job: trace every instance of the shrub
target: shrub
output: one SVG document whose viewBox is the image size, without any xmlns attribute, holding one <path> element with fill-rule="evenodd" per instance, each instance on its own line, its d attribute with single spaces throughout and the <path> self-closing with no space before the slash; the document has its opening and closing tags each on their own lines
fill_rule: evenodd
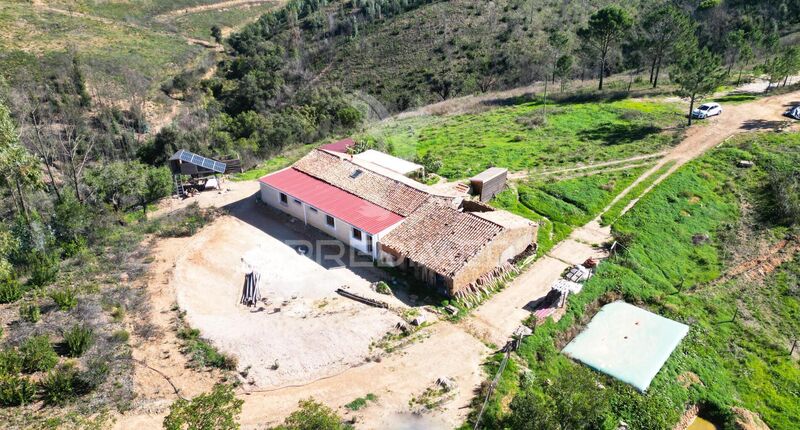
<svg viewBox="0 0 800 430">
<path fill-rule="evenodd" d="M 45 253 L 46 252 L 37 251 L 32 254 L 29 259 L 29 263 L 31 272 L 28 282 L 31 286 L 40 287 L 51 284 L 55 281 L 59 271 L 59 260 L 57 255 Z"/>
<path fill-rule="evenodd" d="M 177 332 L 177 337 L 185 341 L 184 350 L 183 352 L 189 356 L 193 364 L 202 367 L 206 366 L 210 367 L 214 367 L 226 370 L 236 370 L 238 363 L 235 357 L 222 353 L 217 350 L 209 343 L 200 337 L 200 330 L 184 327 Z"/>
<path fill-rule="evenodd" d="M 58 363 L 58 357 L 53 348 L 47 335 L 40 335 L 31 337 L 25 340 L 20 347 L 20 352 L 22 356 L 23 364 L 23 369 L 27 372 L 46 371 L 51 369 Z"/>
<path fill-rule="evenodd" d="M 241 412 L 243 400 L 236 398 L 231 385 L 217 384 L 210 393 L 200 395 L 190 400 L 178 399 L 170 406 L 170 412 L 163 422 L 163 427 L 167 430 L 180 430 L 185 428 L 196 429 L 205 429 L 228 430 L 238 429 L 237 417 Z"/>
<path fill-rule="evenodd" d="M 50 297 L 62 311 L 68 311 L 72 309 L 77 306 L 77 295 L 75 289 L 67 287 L 62 289 L 56 289 L 50 292 Z"/>
<path fill-rule="evenodd" d="M 48 373 L 47 375 L 40 383 L 42 391 L 42 397 L 46 404 L 53 405 L 63 405 L 76 396 L 76 381 L 77 373 L 73 366 L 60 366 L 60 367 Z"/>
<path fill-rule="evenodd" d="M 12 303 L 18 300 L 22 297 L 23 293 L 22 288 L 17 280 L 13 278 L 7 278 L 7 279 L 0 281 L 0 303 Z"/>
<path fill-rule="evenodd" d="M 129 332 L 126 330 L 123 329 L 115 331 L 112 335 L 112 340 L 122 343 L 127 342 L 130 336 Z"/>
<path fill-rule="evenodd" d="M 344 430 L 350 427 L 342 423 L 342 419 L 330 408 L 312 399 L 307 400 L 301 400 L 299 403 L 300 408 L 289 415 L 280 429 L 285 430 L 304 430 L 308 429 L 323 430 Z"/>
<path fill-rule="evenodd" d="M 39 306 L 34 303 L 24 303 L 20 305 L 19 312 L 20 318 L 23 320 L 34 323 L 38 322 L 41 318 L 41 312 Z"/>
<path fill-rule="evenodd" d="M 64 340 L 67 350 L 67 355 L 71 357 L 79 357 L 87 351 L 94 342 L 94 335 L 91 329 L 80 326 L 76 324 L 71 328 L 63 333 Z"/>
<path fill-rule="evenodd" d="M 383 281 L 379 281 L 376 285 L 375 287 L 376 292 L 377 292 L 381 294 L 390 295 L 392 292 L 390 288 L 387 283 Z"/>
<path fill-rule="evenodd" d="M 23 365 L 23 360 L 19 351 L 14 348 L 7 347 L 0 352 L 0 377 L 5 376 L 13 376 L 18 374 L 22 371 Z"/>
<path fill-rule="evenodd" d="M 0 406 L 19 406 L 31 403 L 36 393 L 36 388 L 35 384 L 25 377 L 13 376 L 0 377 Z"/>
</svg>

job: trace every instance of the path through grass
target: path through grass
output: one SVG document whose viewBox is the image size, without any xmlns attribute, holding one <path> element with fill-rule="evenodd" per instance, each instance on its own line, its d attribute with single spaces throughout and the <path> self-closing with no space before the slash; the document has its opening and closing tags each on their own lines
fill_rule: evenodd
<svg viewBox="0 0 800 430">
<path fill-rule="evenodd" d="M 444 165 L 439 173 L 451 180 L 468 177 L 490 166 L 501 166 L 517 171 L 599 162 L 653 153 L 671 146 L 677 133 L 675 126 L 682 122 L 681 111 L 675 104 L 629 99 L 619 101 L 595 103 L 564 103 L 549 106 L 546 123 L 542 118 L 542 105 L 538 102 L 528 102 L 509 107 L 502 107 L 481 113 L 438 118 L 431 117 L 413 118 L 377 126 L 366 133 L 384 142 L 398 156 L 409 159 L 430 152 L 441 159 Z"/>
<path fill-rule="evenodd" d="M 607 407 L 590 411 L 612 424 L 623 420 L 633 428 L 672 428 L 688 405 L 699 404 L 712 411 L 724 429 L 733 426 L 733 406 L 743 407 L 760 414 L 772 430 L 792 430 L 800 420 L 800 365 L 788 355 L 791 342 L 800 330 L 800 257 L 786 263 L 761 281 L 739 279 L 716 285 L 709 283 L 723 273 L 729 264 L 728 256 L 741 253 L 743 248 L 758 249 L 757 241 L 742 241 L 742 237 L 759 237 L 768 243 L 782 238 L 789 232 L 796 234 L 798 228 L 777 223 L 770 209 L 772 200 L 766 187 L 767 167 L 777 162 L 800 166 L 800 134 L 774 133 L 742 137 L 684 166 L 653 189 L 613 224 L 613 234 L 623 245 L 621 254 L 601 264 L 596 275 L 586 283 L 581 294 L 570 296 L 566 315 L 557 323 L 549 322 L 538 327 L 534 335 L 525 339 L 518 353 L 531 371 L 520 375 L 516 385 L 536 401 L 560 408 L 548 386 L 569 387 L 571 400 L 600 396 Z M 571 383 L 584 368 L 558 352 L 585 324 L 601 302 L 620 298 L 690 326 L 690 331 L 643 395 L 624 383 L 591 371 L 593 382 L 584 387 Z M 753 159 L 757 167 L 739 170 L 735 163 L 741 159 Z M 523 396 L 511 403 L 511 409 L 522 407 Z M 600 382 L 605 389 L 586 391 Z M 580 412 L 581 402 L 569 406 Z M 503 416 L 493 418 L 502 423 Z"/>
</svg>

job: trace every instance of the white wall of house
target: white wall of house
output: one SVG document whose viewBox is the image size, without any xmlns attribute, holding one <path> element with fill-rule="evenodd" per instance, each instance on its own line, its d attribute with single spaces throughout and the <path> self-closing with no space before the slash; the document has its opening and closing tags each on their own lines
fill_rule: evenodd
<svg viewBox="0 0 800 430">
<path fill-rule="evenodd" d="M 287 194 L 285 203 L 281 198 L 282 192 L 266 184 L 261 183 L 261 201 L 286 213 L 354 248 L 363 253 L 371 255 L 373 259 L 378 259 L 380 238 L 398 226 L 402 221 L 391 226 L 376 234 L 372 235 L 360 230 L 360 240 L 354 232 L 356 228 L 350 224 L 325 212 Z M 372 250 L 368 249 L 368 241 L 371 235 L 372 241 Z M 330 225 L 329 215 L 333 220 L 333 226 Z"/>
</svg>

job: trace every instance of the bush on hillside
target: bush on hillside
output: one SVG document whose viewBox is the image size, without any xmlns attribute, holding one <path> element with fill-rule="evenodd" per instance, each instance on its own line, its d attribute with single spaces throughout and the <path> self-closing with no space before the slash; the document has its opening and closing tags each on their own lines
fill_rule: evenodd
<svg viewBox="0 0 800 430">
<path fill-rule="evenodd" d="M 41 318 L 41 312 L 39 306 L 34 303 L 24 303 L 20 305 L 19 311 L 19 315 L 22 320 L 29 322 L 34 323 L 38 322 Z"/>
<path fill-rule="evenodd" d="M 190 400 L 178 399 L 170 406 L 170 412 L 163 422 L 163 426 L 166 430 L 199 429 L 231 430 L 238 429 L 237 417 L 241 412 L 243 401 L 235 397 L 233 389 L 230 385 L 217 384 L 210 393 L 202 394 Z"/>
<path fill-rule="evenodd" d="M 77 396 L 76 386 L 77 378 L 77 371 L 71 366 L 61 366 L 56 369 L 49 372 L 45 378 L 39 383 L 42 391 L 42 397 L 45 403 L 49 405 L 63 405 L 72 399 Z"/>
<path fill-rule="evenodd" d="M 36 393 L 36 388 L 35 384 L 25 377 L 15 376 L 2 376 L 0 379 L 0 406 L 10 407 L 23 405 L 31 403 Z"/>
<path fill-rule="evenodd" d="M 23 359 L 21 354 L 16 348 L 6 347 L 0 353 L 0 377 L 5 376 L 14 376 L 20 373 L 23 368 Z"/>
<path fill-rule="evenodd" d="M 77 306 L 77 294 L 74 288 L 66 287 L 65 288 L 55 289 L 50 292 L 50 297 L 56 304 L 61 311 L 69 311 Z"/>
<path fill-rule="evenodd" d="M 53 368 L 58 362 L 58 356 L 54 350 L 47 335 L 41 335 L 28 338 L 21 345 L 19 350 L 22 356 L 23 362 L 23 370 L 30 373 L 40 371 L 47 371 Z"/>
<path fill-rule="evenodd" d="M 16 279 L 12 278 L 8 278 L 4 280 L 0 280 L 0 303 L 12 303 L 18 300 L 22 297 L 23 293 L 22 287 Z"/>
<path fill-rule="evenodd" d="M 341 417 L 337 415 L 334 410 L 310 398 L 299 402 L 299 409 L 293 412 L 285 419 L 284 424 L 277 428 L 281 430 L 344 430 L 352 428 L 344 423 Z"/>
<path fill-rule="evenodd" d="M 30 271 L 31 271 L 28 282 L 31 286 L 38 287 L 46 286 L 51 284 L 56 280 L 59 270 L 59 257 L 55 254 L 38 251 L 32 253 L 29 258 Z"/>
<path fill-rule="evenodd" d="M 67 330 L 63 334 L 68 356 L 73 357 L 80 357 L 90 348 L 94 341 L 94 334 L 92 330 L 76 324 L 71 328 Z"/>
</svg>

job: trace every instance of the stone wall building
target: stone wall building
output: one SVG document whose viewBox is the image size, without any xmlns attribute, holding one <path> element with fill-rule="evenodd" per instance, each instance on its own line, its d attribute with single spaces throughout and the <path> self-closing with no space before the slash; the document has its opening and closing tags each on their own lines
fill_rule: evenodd
<svg viewBox="0 0 800 430">
<path fill-rule="evenodd" d="M 322 231 L 378 261 L 401 268 L 445 294 L 458 297 L 485 276 L 507 266 L 513 258 L 535 245 L 537 225 L 521 217 L 469 200 L 467 195 L 444 195 L 389 168 L 339 152 L 321 149 L 313 151 L 290 167 L 261 178 L 261 198 L 264 203 L 285 212 Z M 384 158 L 373 157 L 378 162 Z"/>
</svg>

